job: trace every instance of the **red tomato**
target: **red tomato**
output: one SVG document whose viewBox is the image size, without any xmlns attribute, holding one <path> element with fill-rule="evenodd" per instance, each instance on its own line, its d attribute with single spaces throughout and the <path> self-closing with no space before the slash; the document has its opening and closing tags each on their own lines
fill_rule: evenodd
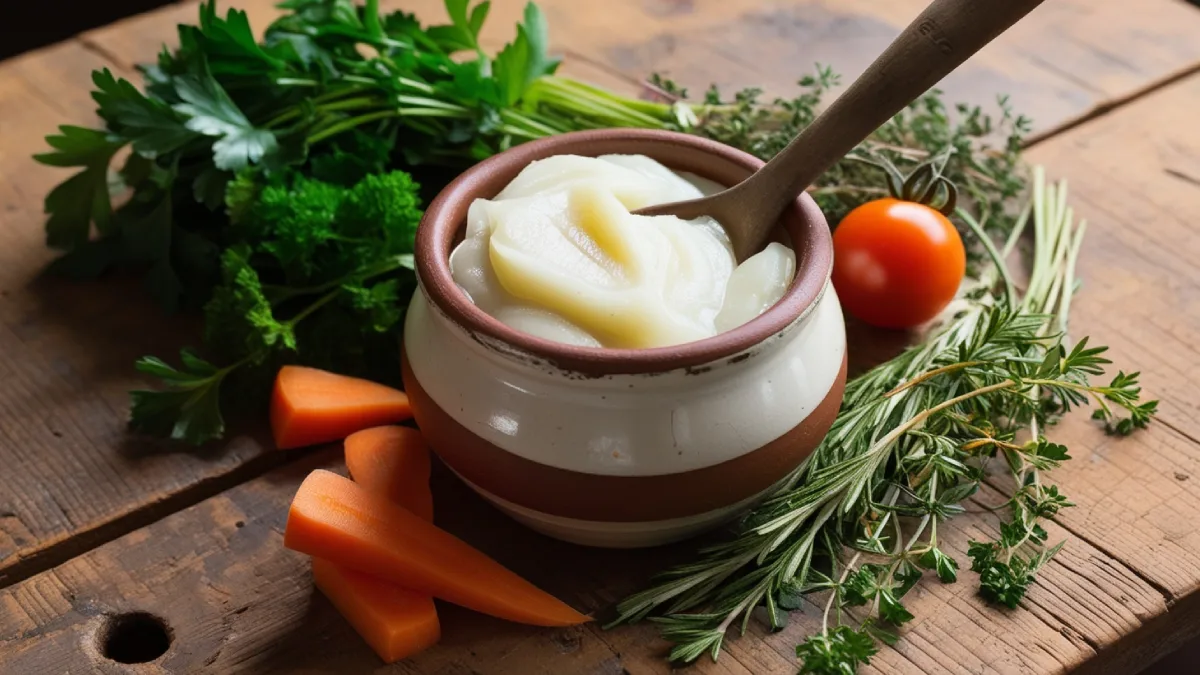
<svg viewBox="0 0 1200 675">
<path fill-rule="evenodd" d="M 966 258 L 963 244 L 955 228 L 943 214 L 922 204 L 885 197 L 866 203 L 849 212 L 834 231 L 833 240 L 835 258 L 832 280 L 844 308 L 864 322 L 885 328 L 907 328 L 919 325 L 935 317 L 955 296 L 965 273 Z"/>
</svg>

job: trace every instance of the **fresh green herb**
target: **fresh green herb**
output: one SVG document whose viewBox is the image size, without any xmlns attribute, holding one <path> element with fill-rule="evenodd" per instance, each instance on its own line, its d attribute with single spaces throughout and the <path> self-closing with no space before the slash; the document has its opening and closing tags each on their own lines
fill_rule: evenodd
<svg viewBox="0 0 1200 675">
<path fill-rule="evenodd" d="M 82 169 L 47 195 L 47 244 L 65 252 L 52 269 L 85 280 L 118 266 L 147 270 L 146 288 L 166 311 L 204 308 L 206 353 L 220 368 L 189 353 L 179 371 L 152 357 L 139 361 L 139 370 L 163 381 L 164 392 L 135 392 L 131 424 L 133 429 L 198 443 L 219 437 L 223 431 L 221 391 L 232 388 L 257 407 L 265 401 L 264 382 L 281 362 L 296 361 L 364 376 L 397 373 L 394 344 L 413 280 L 408 271 L 422 196 L 413 175 L 429 175 L 433 193 L 446 181 L 438 166 L 455 170 L 525 140 L 570 130 L 606 126 L 668 127 L 688 118 L 686 106 L 636 101 L 553 75 L 558 63 L 547 54 L 547 25 L 536 5 L 528 4 L 514 40 L 491 59 L 477 43 L 490 3 L 447 0 L 450 25 L 424 28 L 402 11 L 383 15 L 373 0 L 360 7 L 347 0 L 289 0 L 280 6 L 287 12 L 256 41 L 244 11 L 230 10 L 221 18 L 212 0 L 201 3 L 198 24 L 179 27 L 179 48 L 162 52 L 155 64 L 143 67 L 145 91 L 103 69 L 92 75 L 103 130 L 66 127 L 48 139 L 53 151 L 36 157 L 43 163 Z M 126 146 L 133 151 L 113 181 L 109 163 Z"/>
<path fill-rule="evenodd" d="M 63 252 L 51 270 L 77 279 L 93 278 L 116 266 L 144 269 L 148 291 L 165 310 L 204 309 L 206 359 L 184 349 L 178 369 L 155 357 L 141 358 L 136 369 L 162 382 L 161 391 L 133 391 L 132 429 L 198 444 L 222 436 L 225 410 L 262 406 L 270 377 L 281 363 L 300 362 L 360 376 L 397 372 L 395 341 L 413 285 L 411 247 L 422 204 L 461 168 L 520 142 L 570 130 L 611 127 L 663 128 L 700 134 L 769 159 L 810 123 L 838 77 L 826 66 L 801 80 L 797 96 L 763 103 L 760 89 L 741 90 L 729 100 L 713 87 L 695 104 L 676 84 L 653 75 L 646 85 L 658 100 L 632 100 L 556 74 L 543 15 L 530 2 L 512 41 L 491 58 L 478 43 L 491 3 L 445 0 L 449 24 L 424 27 L 406 12 L 380 13 L 378 0 L 285 0 L 282 15 L 257 41 L 244 12 L 218 14 L 214 0 L 201 3 L 197 24 L 179 26 L 179 46 L 142 68 L 143 90 L 103 69 L 92 74 L 102 129 L 62 127 L 38 162 L 80 170 L 46 195 L 46 244 Z M 719 653 L 728 628 L 762 604 L 773 627 L 814 593 L 826 594 L 822 628 L 797 648 L 803 673 L 852 673 L 913 618 L 902 599 L 928 572 L 947 584 L 958 580 L 960 563 L 939 546 L 938 525 L 959 513 L 983 481 L 998 486 L 988 461 L 1002 456 L 1012 485 L 997 539 L 971 543 L 967 553 L 987 600 L 1014 607 L 1058 549 L 1040 523 L 1071 504 L 1044 476 L 1069 456 L 1042 432 L 1069 409 L 1094 401 L 1095 415 L 1112 433 L 1131 433 L 1154 416 L 1156 401 L 1141 402 L 1136 373 L 1118 373 L 1107 386 L 1091 383 L 1105 367 L 1104 349 L 1068 340 L 1067 326 L 1084 223 L 1076 225 L 1064 193 L 1036 171 L 1030 207 L 1018 215 L 1007 207 L 1027 189 L 1019 151 L 1030 124 L 1001 98 L 998 119 L 968 105 L 949 108 L 934 90 L 886 124 L 809 188 L 832 224 L 857 205 L 886 194 L 895 177 L 938 157 L 942 178 L 958 187 L 957 222 L 972 253 L 976 283 L 928 340 L 853 380 L 828 438 L 784 486 L 745 519 L 733 540 L 704 551 L 697 562 L 665 572 L 654 587 L 621 603 L 619 623 L 654 615 L 679 662 Z M 1021 297 L 1004 262 L 1031 221 L 1033 225 L 1032 275 Z M 109 166 L 124 149 L 131 152 L 118 171 Z"/>
<path fill-rule="evenodd" d="M 402 171 L 364 175 L 349 187 L 320 181 L 288 170 L 262 186 L 242 175 L 229 185 L 228 204 L 232 217 L 226 233 L 232 242 L 220 257 L 220 275 L 205 306 L 205 345 L 232 363 L 219 369 L 185 351 L 182 373 L 151 357 L 138 362 L 140 371 L 159 377 L 168 387 L 163 392 L 136 391 L 130 424 L 136 430 L 197 443 L 220 437 L 224 428 L 220 400 L 221 384 L 244 369 L 269 376 L 278 365 L 304 357 L 304 362 L 365 375 L 380 358 L 367 352 L 373 345 L 379 353 L 394 351 L 393 335 L 403 317 L 401 294 L 413 290 L 412 276 L 399 273 L 412 267 L 413 240 L 420 217 L 418 186 Z M 241 383 L 254 389 L 262 384 Z"/>
<path fill-rule="evenodd" d="M 901 601 L 928 569 L 945 583 L 957 580 L 959 563 L 939 546 L 939 524 L 958 514 L 983 481 L 1001 482 L 987 470 L 990 458 L 1002 455 L 1011 477 L 1010 516 L 994 542 L 972 542 L 969 552 L 984 598 L 1012 607 L 1019 603 L 1037 573 L 1062 546 L 1046 546 L 1047 533 L 1039 523 L 1071 504 L 1043 475 L 1068 458 L 1065 448 L 1047 440 L 1042 433 L 1061 413 L 1092 400 L 1100 403 L 1104 421 L 1117 431 L 1146 426 L 1157 402 L 1141 402 L 1136 377 L 1120 373 L 1106 386 L 1090 382 L 1103 372 L 1105 347 L 1090 347 L 1086 338 L 1070 346 L 1066 335 L 1075 264 L 1085 224 L 1075 224 L 1069 210 L 1048 206 L 1065 204 L 1065 187 L 1047 186 L 1040 168 L 1036 170 L 1032 203 L 997 250 L 974 218 L 960 209 L 959 216 L 986 244 L 992 261 L 949 319 L 927 341 L 849 382 L 841 410 L 827 438 L 781 489 L 746 517 L 734 539 L 705 550 L 697 561 L 662 573 L 653 587 L 619 603 L 619 622 L 637 621 L 653 613 L 674 646 L 672 659 L 688 662 L 705 653 L 716 655 L 728 629 L 738 622 L 743 633 L 754 608 L 764 604 L 774 629 L 783 626 L 775 607 L 798 605 L 798 595 L 827 593 L 822 629 L 798 648 L 805 673 L 852 673 L 874 653 L 874 641 L 894 638 L 882 625 L 900 626 L 914 618 Z M 1030 217 L 1034 213 L 1034 268 L 1026 295 L 1017 299 L 1005 261 Z M 1032 439 L 1019 444 L 1015 439 L 1024 432 Z"/>
<path fill-rule="evenodd" d="M 1010 232 L 1014 223 L 1008 206 L 1024 191 L 1027 176 L 1019 158 L 1023 139 L 1030 129 L 1030 120 L 1013 112 L 1006 96 L 998 98 L 999 117 L 988 116 L 980 106 L 956 105 L 952 113 L 936 88 L 912 103 L 845 158 L 833 166 L 810 189 L 832 226 L 862 202 L 888 195 L 888 173 L 880 167 L 891 166 L 906 174 L 937 154 L 948 156 L 941 176 L 956 187 L 991 233 Z M 830 67 L 817 64 L 815 73 L 798 81 L 800 93 L 790 99 L 779 98 L 764 104 L 761 89 L 749 88 L 738 92 L 728 101 L 715 86 L 707 91 L 693 131 L 769 160 L 814 120 L 829 92 L 839 84 L 839 77 Z M 687 91 L 671 81 L 655 76 L 649 82 L 667 101 L 686 101 Z M 962 226 L 965 241 L 973 241 L 974 233 Z"/>
<path fill-rule="evenodd" d="M 68 127 L 48 139 L 53 151 L 37 157 L 43 163 L 82 169 L 47 195 L 47 243 L 63 251 L 52 270 L 79 279 L 93 278 L 116 266 L 146 270 L 146 288 L 165 311 L 206 308 L 206 354 L 219 363 L 238 364 L 229 376 L 267 372 L 283 358 L 360 373 L 395 373 L 378 337 L 393 339 L 411 277 L 392 274 L 397 265 L 379 263 L 374 243 L 382 239 L 389 256 L 409 253 L 385 213 L 405 222 L 416 205 L 399 176 L 415 175 L 433 195 L 459 169 L 520 142 L 565 131 L 606 127 L 643 127 L 692 131 L 769 158 L 814 118 L 822 96 L 838 79 L 827 67 L 800 81 L 802 92 L 793 99 L 760 104 L 758 91 L 749 89 L 724 102 L 714 89 L 695 105 L 674 84 L 652 77 L 662 101 L 629 99 L 555 74 L 558 62 L 549 56 L 546 21 L 534 3 L 527 6 L 513 41 L 490 58 L 477 41 L 490 4 L 447 0 L 448 25 L 423 27 L 408 13 L 381 14 L 376 0 L 360 6 L 348 0 L 286 0 L 281 15 L 257 42 L 245 13 L 234 9 L 220 17 L 213 0 L 201 3 L 197 24 L 179 26 L 179 46 L 143 68 L 144 91 L 104 70 L 92 74 L 102 131 Z M 884 127 L 854 155 L 906 165 L 954 149 L 945 172 L 993 217 L 983 219 L 994 226 L 1004 221 L 1003 203 L 1023 185 L 1014 158 L 1024 121 L 1007 112 L 997 125 L 975 108 L 954 124 L 935 92 Z M 813 189 L 831 219 L 883 191 L 887 175 L 853 158 L 836 165 Z M 374 206 L 380 218 L 351 219 L 347 188 L 384 196 Z M 176 429 L 167 418 L 181 406 L 157 407 L 158 423 L 132 422 L 141 431 Z M 1010 130 L 1006 150 L 996 154 L 982 140 L 1002 128 Z M 298 289 L 325 288 L 324 302 L 309 312 Z M 126 146 L 133 151 L 115 177 L 109 177 L 109 163 Z M 223 424 L 213 424 L 207 433 L 169 433 L 195 441 L 218 437 Z M 264 389 L 248 375 L 234 388 L 245 393 Z M 217 398 L 224 375 L 205 391 Z M 390 191 L 371 177 L 387 174 Z M 253 308 L 252 319 L 234 314 Z"/>
</svg>

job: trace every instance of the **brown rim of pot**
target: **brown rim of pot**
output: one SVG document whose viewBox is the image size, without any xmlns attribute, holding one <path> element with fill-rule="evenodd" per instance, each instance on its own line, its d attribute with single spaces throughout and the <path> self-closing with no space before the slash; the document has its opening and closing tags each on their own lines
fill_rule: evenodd
<svg viewBox="0 0 1200 675">
<path fill-rule="evenodd" d="M 717 142 L 678 132 L 637 129 L 606 129 L 573 132 L 524 143 L 494 156 L 467 170 L 443 189 L 425 212 L 416 236 L 416 271 L 427 298 L 451 319 L 470 332 L 498 340 L 564 369 L 594 376 L 659 372 L 703 365 L 744 352 L 787 328 L 818 301 L 833 268 L 831 236 L 826 220 L 812 198 L 805 193 L 784 213 L 780 224 L 788 234 L 796 255 L 797 271 L 795 279 L 780 301 L 756 318 L 732 330 L 702 340 L 668 347 L 641 349 L 617 349 L 574 346 L 535 337 L 509 327 L 479 309 L 453 281 L 448 259 L 465 226 L 467 211 L 474 198 L 493 198 L 525 167 L 536 160 L 556 155 L 644 154 L 677 171 L 688 171 L 725 185 L 738 183 L 764 164 L 757 157 Z"/>
</svg>

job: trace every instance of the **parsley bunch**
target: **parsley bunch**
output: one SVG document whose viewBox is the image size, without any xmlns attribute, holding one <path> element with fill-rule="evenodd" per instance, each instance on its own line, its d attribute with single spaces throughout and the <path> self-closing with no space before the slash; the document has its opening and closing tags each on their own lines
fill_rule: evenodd
<svg viewBox="0 0 1200 675">
<path fill-rule="evenodd" d="M 548 55 L 545 17 L 530 3 L 513 40 L 492 57 L 477 42 L 491 4 L 446 0 L 450 24 L 424 27 L 406 12 L 380 13 L 377 0 L 288 0 L 279 6 L 286 11 L 258 40 L 241 10 L 218 15 L 214 0 L 204 1 L 196 25 L 180 25 L 178 49 L 164 49 L 154 64 L 141 67 L 143 90 L 103 69 L 92 74 L 103 129 L 66 126 L 47 139 L 53 151 L 36 156 L 44 164 L 80 169 L 45 198 L 47 244 L 64 252 L 51 271 L 86 280 L 118 267 L 144 270 L 146 289 L 166 312 L 201 309 L 205 316 L 205 357 L 185 350 L 178 369 L 150 356 L 137 363 L 138 370 L 162 380 L 164 391 L 134 391 L 131 425 L 135 430 L 200 443 L 222 436 L 222 409 L 260 410 L 273 369 L 292 361 L 385 380 L 398 378 L 396 341 L 401 318 L 414 284 L 410 273 L 413 233 L 421 215 L 420 204 L 463 168 L 517 142 L 572 130 L 607 126 L 678 127 L 690 121 L 691 107 L 627 99 L 554 74 L 558 62 Z"/>
<path fill-rule="evenodd" d="M 218 368 L 187 349 L 181 354 L 182 370 L 176 370 L 159 359 L 147 356 L 137 363 L 138 370 L 163 380 L 164 391 L 134 391 L 130 426 L 137 431 L 199 443 L 221 436 L 224 426 L 220 393 L 227 378 L 240 380 L 234 388 L 250 406 L 265 399 L 265 385 L 281 364 L 296 361 L 349 374 L 379 377 L 379 371 L 397 373 L 396 336 L 406 303 L 416 284 L 411 274 L 413 240 L 421 215 L 417 183 L 404 171 L 358 173 L 343 165 L 328 182 L 292 169 L 277 173 L 265 182 L 246 173 L 230 183 L 227 198 L 229 243 L 220 256 L 220 274 L 204 307 L 206 347 L 230 363 Z M 357 144 L 380 142 L 363 136 Z"/>
<path fill-rule="evenodd" d="M 870 661 L 879 640 L 890 644 L 899 638 L 894 629 L 914 619 L 902 599 L 928 572 L 945 584 L 958 580 L 960 563 L 939 546 L 939 525 L 959 514 L 984 481 L 1009 493 L 1008 512 L 995 541 L 971 542 L 968 552 L 984 598 L 1014 608 L 1042 568 L 1063 545 L 1047 545 L 1047 531 L 1038 523 L 1072 504 L 1045 476 L 1069 457 L 1065 448 L 1045 438 L 1046 429 L 1069 409 L 1094 401 L 1107 428 L 1121 434 L 1147 425 L 1158 402 L 1141 400 L 1136 374 L 1117 373 L 1107 385 L 1094 382 L 1109 362 L 1086 338 L 1072 344 L 1067 335 L 1070 300 L 1076 286 L 1075 263 L 1085 229 L 1066 207 L 1065 187 L 1047 185 L 1041 168 L 1035 168 L 1032 201 L 998 247 L 968 211 L 958 210 L 960 221 L 975 234 L 990 261 L 961 302 L 927 341 L 849 382 L 841 409 L 826 439 L 781 488 L 745 517 L 731 540 L 703 550 L 696 561 L 662 573 L 652 587 L 619 603 L 617 623 L 652 618 L 675 645 L 670 657 L 681 662 L 718 654 L 728 629 L 737 623 L 744 633 L 753 609 L 763 605 L 772 628 L 783 627 L 783 613 L 822 593 L 824 602 L 822 629 L 796 648 L 804 673 L 848 674 Z M 1019 297 L 1005 262 L 1031 219 L 1033 223 L 1033 271 L 1025 294 Z M 1006 477 L 988 469 L 996 457 L 1003 458 Z"/>
</svg>

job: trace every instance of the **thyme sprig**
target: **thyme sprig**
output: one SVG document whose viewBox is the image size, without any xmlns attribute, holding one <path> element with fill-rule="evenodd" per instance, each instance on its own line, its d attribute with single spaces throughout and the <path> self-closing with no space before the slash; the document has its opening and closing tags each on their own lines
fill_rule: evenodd
<svg viewBox="0 0 1200 675">
<path fill-rule="evenodd" d="M 1027 172 L 1019 153 L 1032 124 L 1027 117 L 1014 113 L 1006 95 L 997 98 L 996 114 L 989 114 L 981 105 L 947 104 L 941 91 L 934 88 L 877 130 L 853 152 L 825 172 L 809 190 L 832 225 L 838 223 L 848 211 L 871 199 L 887 196 L 889 175 L 881 164 L 907 175 L 940 155 L 947 159 L 939 166 L 940 183 L 957 185 L 960 201 L 968 201 L 988 232 L 1002 236 L 1012 230 L 1016 222 L 1006 207 L 1026 189 Z M 701 105 L 693 106 L 696 120 L 680 127 L 769 160 L 814 120 L 831 91 L 839 85 L 840 77 L 830 67 L 817 64 L 813 73 L 798 80 L 799 92 L 792 97 L 766 101 L 760 88 L 745 88 L 728 98 L 715 85 L 706 91 Z M 652 75 L 648 86 L 661 98 L 671 102 L 685 101 L 688 92 L 674 82 Z M 963 227 L 966 240 L 974 239 L 973 232 Z"/>
<path fill-rule="evenodd" d="M 1032 199 L 998 245 L 990 240 L 982 224 L 960 208 L 963 225 L 978 235 L 989 262 L 942 326 L 929 339 L 848 383 L 841 410 L 825 440 L 783 486 L 745 517 L 733 538 L 701 551 L 697 561 L 662 572 L 650 588 L 619 603 L 617 624 L 650 617 L 673 644 L 671 659 L 686 662 L 707 654 L 716 659 L 728 630 L 736 624 L 744 633 L 754 609 L 761 605 L 772 628 L 782 628 L 785 614 L 813 593 L 826 593 L 822 629 L 796 648 L 804 673 L 852 673 L 876 652 L 878 642 L 898 639 L 893 630 L 914 618 L 901 600 L 929 571 L 945 584 L 957 580 L 960 563 L 940 546 L 939 526 L 959 513 L 983 482 L 1008 486 L 1007 514 L 994 541 L 971 542 L 968 552 L 984 598 L 1014 608 L 1039 572 L 1063 544 L 1048 545 L 1043 521 L 1072 504 L 1044 475 L 1069 458 L 1066 448 L 1047 439 L 1042 432 L 1070 408 L 1098 402 L 1097 416 L 1111 431 L 1125 433 L 1147 425 L 1157 402 L 1142 402 L 1136 374 L 1118 373 L 1107 385 L 1093 382 L 1110 362 L 1086 338 L 1072 344 L 1067 335 L 1071 296 L 1076 286 L 1075 263 L 1085 229 L 1066 205 L 1066 184 L 1048 185 L 1042 168 L 1035 168 Z M 1033 225 L 1032 273 L 1024 293 L 1019 293 L 1006 263 L 1030 221 Z M 1008 480 L 987 470 L 994 457 L 1003 457 Z"/>
</svg>

